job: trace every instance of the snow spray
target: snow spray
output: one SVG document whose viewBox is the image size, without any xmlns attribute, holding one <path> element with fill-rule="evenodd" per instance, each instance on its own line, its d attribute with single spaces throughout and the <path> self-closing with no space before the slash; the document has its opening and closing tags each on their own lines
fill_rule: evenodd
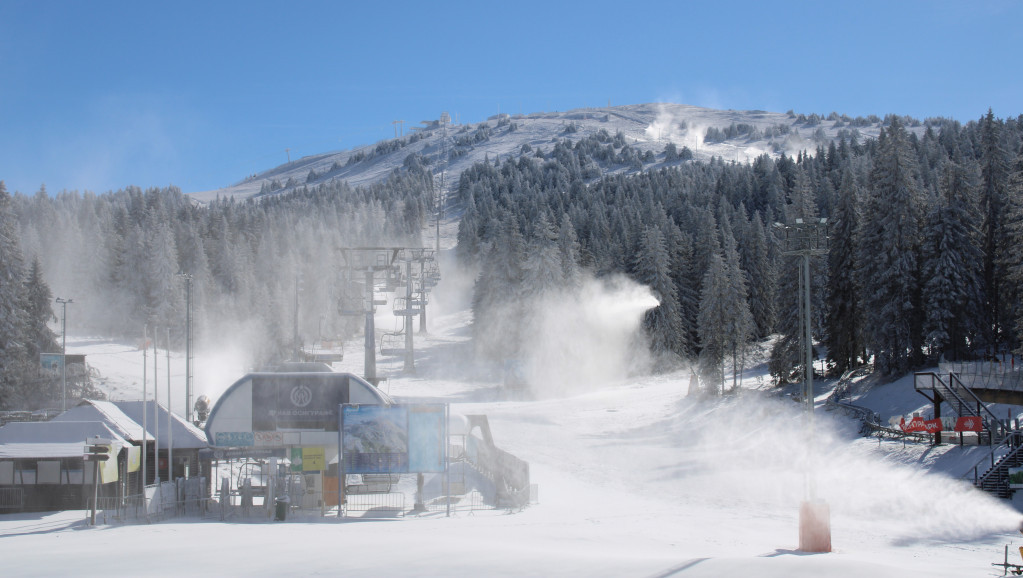
<svg viewBox="0 0 1023 578">
<path fill-rule="evenodd" d="M 592 387 L 620 381 L 629 375 L 647 368 L 650 360 L 640 329 L 644 312 L 660 304 L 649 289 L 622 276 L 608 279 L 585 279 L 576 290 L 558 292 L 541 298 L 532 307 L 533 311 L 523 344 L 524 362 L 527 380 L 535 394 L 546 397 L 580 392 Z"/>
<path fill-rule="evenodd" d="M 902 545 L 926 541 L 967 541 L 997 532 L 1016 531 L 1023 517 L 1007 503 L 997 499 L 948 474 L 930 471 L 916 462 L 921 458 L 915 454 L 902 456 L 903 444 L 892 442 L 880 446 L 874 441 L 861 440 L 850 423 L 818 410 L 813 466 L 817 482 L 817 495 L 829 504 L 833 528 L 859 524 Z M 786 400 L 750 393 L 722 398 L 683 398 L 676 409 L 666 442 L 674 447 L 672 485 L 690 499 L 702 502 L 741 502 L 752 512 L 763 509 L 785 511 L 803 501 L 803 477 L 809 466 L 810 449 L 803 425 L 801 407 Z"/>
</svg>

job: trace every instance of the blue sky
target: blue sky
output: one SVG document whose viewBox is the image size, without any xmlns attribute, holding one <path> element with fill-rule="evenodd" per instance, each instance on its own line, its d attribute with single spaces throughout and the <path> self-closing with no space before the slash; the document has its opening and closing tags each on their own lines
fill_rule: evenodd
<svg viewBox="0 0 1023 578">
<path fill-rule="evenodd" d="M 445 2 L 152 2 L 0 0 L 0 176 L 9 190 L 32 194 L 44 183 L 51 194 L 64 189 L 102 193 L 135 184 L 142 187 L 176 185 L 186 192 L 215 189 L 282 163 L 291 158 L 368 144 L 394 136 L 394 119 L 414 124 L 447 112 L 462 122 L 477 122 L 497 112 L 518 113 L 664 101 L 722 108 L 866 115 L 891 113 L 973 120 L 991 108 L 1001 118 L 1023 114 L 1023 25 L 1023 1 L 698 2 Z"/>
</svg>

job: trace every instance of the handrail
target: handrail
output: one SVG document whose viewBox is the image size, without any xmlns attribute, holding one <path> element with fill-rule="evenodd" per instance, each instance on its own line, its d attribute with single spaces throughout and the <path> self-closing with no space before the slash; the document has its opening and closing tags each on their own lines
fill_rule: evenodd
<svg viewBox="0 0 1023 578">
<path fill-rule="evenodd" d="M 963 383 L 955 373 L 950 373 L 950 383 L 954 380 L 974 400 L 980 410 L 981 409 L 989 415 L 991 419 L 998 427 L 1004 435 L 1008 436 L 1009 432 L 1003 423 L 987 407 L 982 400 L 981 401 L 972 390 Z"/>
<path fill-rule="evenodd" d="M 966 480 L 972 470 L 975 485 L 986 478 L 989 473 L 994 470 L 996 465 L 1009 456 L 1023 450 L 1023 432 L 1013 431 L 1008 434 L 999 445 L 995 447 L 986 455 L 978 461 L 963 474 L 960 478 Z M 983 475 L 978 476 L 978 469 L 982 463 L 990 461 L 990 465 Z M 1009 451 L 999 456 L 996 461 L 995 456 L 1003 447 Z"/>
</svg>

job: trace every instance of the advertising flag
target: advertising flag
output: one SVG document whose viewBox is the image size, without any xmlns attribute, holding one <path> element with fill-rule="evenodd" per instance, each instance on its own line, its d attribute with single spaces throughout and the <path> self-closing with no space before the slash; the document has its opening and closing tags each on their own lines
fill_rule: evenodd
<svg viewBox="0 0 1023 578">
<path fill-rule="evenodd" d="M 923 432 L 927 431 L 925 421 L 922 417 L 916 416 L 918 417 L 914 417 L 904 429 L 907 432 Z"/>
<path fill-rule="evenodd" d="M 982 431 L 983 427 L 983 423 L 980 417 L 976 416 L 963 416 L 958 419 L 955 427 L 955 431 L 960 432 L 970 431 L 977 432 Z"/>
</svg>

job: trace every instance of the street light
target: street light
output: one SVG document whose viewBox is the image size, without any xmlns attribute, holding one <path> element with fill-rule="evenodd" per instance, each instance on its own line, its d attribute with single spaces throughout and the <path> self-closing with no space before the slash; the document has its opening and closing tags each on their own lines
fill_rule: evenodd
<svg viewBox="0 0 1023 578">
<path fill-rule="evenodd" d="M 831 552 L 830 513 L 826 502 L 817 499 L 812 460 L 814 428 L 812 339 L 810 293 L 810 257 L 824 255 L 828 252 L 827 218 L 814 218 L 810 219 L 796 218 L 792 225 L 775 224 L 782 234 L 783 254 L 791 256 L 802 255 L 802 267 L 800 276 L 804 324 L 804 347 L 805 351 L 804 366 L 805 376 L 803 398 L 806 418 L 808 453 L 812 459 L 808 459 L 806 479 L 806 498 L 800 509 L 800 550 L 807 552 Z"/>
<path fill-rule="evenodd" d="M 66 349 L 66 312 L 67 304 L 73 303 L 73 299 L 64 299 L 59 297 L 54 300 L 62 305 L 62 392 L 62 411 L 66 411 L 67 407 L 66 400 L 67 378 Z"/>
<path fill-rule="evenodd" d="M 189 422 L 193 422 L 193 409 L 191 404 L 192 392 L 192 361 L 193 355 L 192 302 L 192 291 L 193 275 L 185 273 L 179 273 L 175 275 L 184 279 L 186 283 L 186 296 L 185 337 L 186 341 L 185 364 L 185 396 L 186 400 L 185 407 L 185 415 Z"/>
</svg>

